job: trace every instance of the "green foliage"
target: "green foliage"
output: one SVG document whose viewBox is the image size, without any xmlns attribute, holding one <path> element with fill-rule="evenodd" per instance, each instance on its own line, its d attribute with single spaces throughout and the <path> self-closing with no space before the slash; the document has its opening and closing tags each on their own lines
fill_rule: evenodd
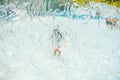
<svg viewBox="0 0 120 80">
<path fill-rule="evenodd" d="M 109 5 L 113 6 L 120 7 L 120 0 L 73 0 L 73 1 L 78 3 L 79 4 L 84 6 L 85 5 L 91 1 L 98 2 L 103 2 Z"/>
<path fill-rule="evenodd" d="M 72 1 L 76 2 L 81 5 L 85 5 L 91 0 L 74 0 Z"/>
<path fill-rule="evenodd" d="M 120 7 L 120 1 L 115 1 L 109 2 L 111 1 L 106 1 L 105 3 L 112 6 Z"/>
</svg>

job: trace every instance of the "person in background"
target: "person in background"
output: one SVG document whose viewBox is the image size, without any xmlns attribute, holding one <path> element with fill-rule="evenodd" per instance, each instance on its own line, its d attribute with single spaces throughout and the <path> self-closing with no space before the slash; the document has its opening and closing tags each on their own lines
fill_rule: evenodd
<svg viewBox="0 0 120 80">
<path fill-rule="evenodd" d="M 109 17 L 106 19 L 106 25 L 108 25 L 110 29 L 114 29 L 117 28 L 118 19 L 117 18 L 113 18 Z"/>
<path fill-rule="evenodd" d="M 96 15 L 96 19 L 100 19 L 101 15 L 100 9 L 101 8 L 97 7 Z"/>
</svg>

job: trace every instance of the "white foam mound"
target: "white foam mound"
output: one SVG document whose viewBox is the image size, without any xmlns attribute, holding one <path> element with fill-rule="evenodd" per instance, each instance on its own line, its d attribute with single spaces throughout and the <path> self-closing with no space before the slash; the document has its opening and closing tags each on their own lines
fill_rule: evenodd
<svg viewBox="0 0 120 80">
<path fill-rule="evenodd" d="M 86 20 L 73 20 L 61 17 L 57 17 L 54 19 L 51 17 L 33 17 L 32 19 L 28 17 L 27 17 L 23 20 L 18 20 L 14 22 L 10 22 L 4 23 L 0 22 L 1 23 L 0 28 L 0 80 L 119 80 L 120 78 L 120 45 L 119 43 L 120 39 L 119 34 L 120 36 L 120 31 L 118 30 L 111 30 L 106 28 L 105 21 L 103 20 L 100 21 L 99 26 L 97 20 L 90 20 L 85 25 L 84 21 Z M 52 31 L 57 24 L 59 24 L 61 29 L 61 31 L 66 32 L 66 36 L 65 37 L 66 41 L 66 45 L 62 44 L 60 49 L 62 53 L 61 57 L 55 56 L 53 54 L 53 47 L 49 38 L 52 32 Z"/>
</svg>

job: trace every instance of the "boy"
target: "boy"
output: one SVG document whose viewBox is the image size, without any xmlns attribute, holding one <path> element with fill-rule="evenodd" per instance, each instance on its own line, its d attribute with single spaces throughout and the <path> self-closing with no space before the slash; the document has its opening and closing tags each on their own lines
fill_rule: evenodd
<svg viewBox="0 0 120 80">
<path fill-rule="evenodd" d="M 60 44 L 63 39 L 63 37 L 60 31 L 59 26 L 60 25 L 57 25 L 57 29 L 56 27 L 53 31 L 52 37 L 54 46 L 54 53 L 55 57 L 58 52 L 59 56 L 61 56 L 60 45 Z"/>
</svg>

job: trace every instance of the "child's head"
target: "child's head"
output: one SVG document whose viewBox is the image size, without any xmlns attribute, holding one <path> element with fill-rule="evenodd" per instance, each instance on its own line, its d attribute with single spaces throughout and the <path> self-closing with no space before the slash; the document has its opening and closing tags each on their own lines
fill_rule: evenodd
<svg viewBox="0 0 120 80">
<path fill-rule="evenodd" d="M 59 27 L 60 28 L 58 24 L 57 25 L 53 31 L 56 35 L 59 31 Z"/>
</svg>

